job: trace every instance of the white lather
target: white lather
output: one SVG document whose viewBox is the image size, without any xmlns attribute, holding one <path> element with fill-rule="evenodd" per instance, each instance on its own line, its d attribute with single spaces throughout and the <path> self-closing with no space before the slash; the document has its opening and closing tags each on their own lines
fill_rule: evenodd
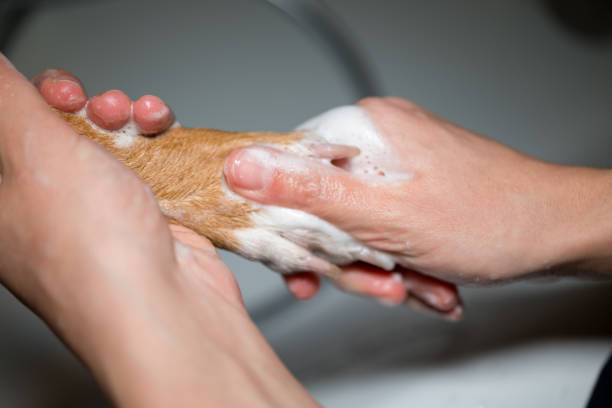
<svg viewBox="0 0 612 408">
<path fill-rule="evenodd" d="M 298 210 L 252 203 L 262 209 L 252 215 L 252 221 L 255 227 L 235 231 L 235 235 L 242 244 L 241 252 L 245 257 L 260 261 L 277 271 L 283 273 L 302 271 L 326 272 L 330 270 L 331 264 L 342 265 L 358 261 L 363 261 L 391 271 L 395 266 L 397 260 L 391 254 L 371 248 L 318 217 Z M 373 183 L 394 182 L 411 178 L 411 174 L 399 173 L 390 148 L 363 108 L 356 106 L 346 106 L 333 109 L 314 118 L 296 128 L 305 132 L 307 137 L 288 150 L 303 155 L 304 144 L 322 142 L 355 146 L 361 150 L 361 155 L 351 159 L 343 168 Z M 235 198 L 239 197 L 228 190 L 228 194 Z"/>
</svg>

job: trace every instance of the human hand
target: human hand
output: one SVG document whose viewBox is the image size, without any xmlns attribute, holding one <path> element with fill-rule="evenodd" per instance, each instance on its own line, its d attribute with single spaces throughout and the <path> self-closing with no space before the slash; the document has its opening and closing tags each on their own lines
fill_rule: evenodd
<svg viewBox="0 0 612 408">
<path fill-rule="evenodd" d="M 74 253 L 91 256 L 88 246 L 116 249 L 115 257 L 100 253 L 96 263 L 120 269 L 132 259 L 141 258 L 143 253 L 150 253 L 148 263 L 170 266 L 178 259 L 170 232 L 178 241 L 195 249 L 211 249 L 210 243 L 184 227 L 174 226 L 168 227 L 147 187 L 130 171 L 93 143 L 79 137 L 47 108 L 16 72 L 4 65 L 6 90 L 18 89 L 11 92 L 13 105 L 32 107 L 28 115 L 22 112 L 4 123 L 2 154 L 3 160 L 2 187 L 6 196 L 2 201 L 6 240 L 11 230 L 15 251 L 3 259 L 15 259 L 16 264 L 27 258 L 32 264 L 27 267 L 38 271 L 52 266 L 61 257 L 62 264 L 66 262 L 65 253 Z M 34 82 L 47 102 L 58 109 L 73 111 L 81 109 L 88 100 L 77 78 L 63 71 L 49 70 L 34 78 Z M 130 99 L 119 91 L 111 91 L 91 99 L 87 114 L 101 127 L 109 128 L 119 119 L 133 115 Z M 172 111 L 156 97 L 145 96 L 133 104 L 134 119 L 141 127 L 157 132 L 168 127 L 173 121 Z M 219 262 L 217 267 L 208 269 L 206 274 L 216 276 L 211 282 L 230 302 L 241 306 L 240 293 L 230 272 Z M 207 254 L 217 262 L 217 254 L 207 250 Z M 9 98 L 3 98 L 4 108 L 8 107 Z M 32 256 L 25 256 L 21 249 L 31 252 Z M 20 131 L 26 136 L 12 136 Z M 27 238 L 29 242 L 20 242 L 21 238 Z"/>
<path fill-rule="evenodd" d="M 239 405 L 239 399 L 266 402 L 298 399 L 306 405 L 314 405 L 313 401 L 282 365 L 248 317 L 234 278 L 207 240 L 184 228 L 168 225 L 149 190 L 135 174 L 94 143 L 78 135 L 48 107 L 36 90 L 0 55 L 0 230 L 0 281 L 41 316 L 90 368 L 119 406 L 142 406 Z M 51 71 L 37 78 L 36 82 L 47 101 L 59 108 L 78 110 L 87 100 L 78 80 L 63 72 Z M 110 93 L 110 101 L 100 100 L 94 111 L 103 126 L 112 126 L 122 119 L 120 112 L 126 105 L 118 93 Z M 143 113 L 134 105 L 135 120 L 151 130 L 169 125 L 171 114 L 147 115 L 161 105 L 145 104 Z M 244 392 L 234 396 L 224 391 L 239 386 Z"/>
<path fill-rule="evenodd" d="M 375 297 L 390 304 L 410 303 L 417 307 L 427 305 L 453 320 L 461 316 L 461 308 L 456 290 L 452 285 L 408 271 L 396 272 L 392 273 L 364 267 L 350 269 L 334 281 L 342 288 L 351 292 Z M 110 91 L 92 98 L 85 110 L 86 95 L 75 77 L 65 72 L 57 71 L 49 71 L 34 79 L 40 90 L 50 104 L 62 111 L 73 112 L 83 109 L 82 114 L 87 116 L 98 126 L 105 129 L 116 130 L 125 126 L 130 116 L 130 99 L 120 91 Z M 134 120 L 140 129 L 152 129 L 152 133 L 157 133 L 165 130 L 172 124 L 173 116 L 171 111 L 158 97 L 146 96 L 133 103 Z M 317 275 L 306 273 L 288 275 L 285 279 L 290 290 L 299 299 L 305 299 L 314 296 L 319 283 Z M 157 127 L 146 124 L 148 119 L 144 113 L 157 120 Z M 406 296 L 408 287 L 415 296 Z"/>
<path fill-rule="evenodd" d="M 405 175 L 405 179 L 392 182 L 372 183 L 340 168 L 315 161 L 297 160 L 307 171 L 297 171 L 295 162 L 292 169 L 275 168 L 263 188 L 253 191 L 240 187 L 240 165 L 251 147 L 234 152 L 228 159 L 226 177 L 230 188 L 244 197 L 261 203 L 300 209 L 325 219 L 373 248 L 389 252 L 398 257 L 401 271 L 412 270 L 453 282 L 490 282 L 508 280 L 539 272 L 555 270 L 589 259 L 589 250 L 610 242 L 609 221 L 601 225 L 602 214 L 611 215 L 606 195 L 610 192 L 610 172 L 581 168 L 558 166 L 535 159 L 448 122 L 412 103 L 399 98 L 369 98 L 359 102 L 390 147 L 388 159 L 396 165 L 395 171 Z M 249 155 L 249 172 L 266 167 L 265 163 L 254 163 Z M 597 209 L 597 217 L 585 216 L 593 209 Z M 268 149 L 268 153 L 279 155 L 288 154 Z M 291 160 L 274 160 L 283 163 Z"/>
</svg>

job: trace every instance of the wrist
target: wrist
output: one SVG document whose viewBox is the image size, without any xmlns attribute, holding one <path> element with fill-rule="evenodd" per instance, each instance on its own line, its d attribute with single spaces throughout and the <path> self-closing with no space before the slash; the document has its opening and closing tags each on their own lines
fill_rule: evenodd
<svg viewBox="0 0 612 408">
<path fill-rule="evenodd" d="M 553 166 L 549 182 L 550 187 L 544 207 L 552 215 L 547 217 L 549 224 L 545 231 L 546 241 L 550 243 L 548 252 L 544 251 L 549 259 L 543 259 L 540 271 L 581 276 L 612 274 L 612 199 L 612 171 L 581 167 Z"/>
</svg>

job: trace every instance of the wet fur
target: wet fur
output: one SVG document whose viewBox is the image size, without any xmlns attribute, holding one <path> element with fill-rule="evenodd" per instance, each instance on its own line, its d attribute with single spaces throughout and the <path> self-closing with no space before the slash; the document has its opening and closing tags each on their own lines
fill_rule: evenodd
<svg viewBox="0 0 612 408">
<path fill-rule="evenodd" d="M 73 114 L 57 111 L 78 133 L 98 143 L 133 170 L 149 185 L 158 202 L 163 213 L 171 221 L 188 227 L 210 239 L 215 246 L 239 252 L 240 244 L 231 232 L 241 228 L 251 227 L 250 214 L 259 210 L 248 202 L 231 199 L 223 182 L 223 163 L 232 151 L 238 148 L 257 143 L 288 145 L 303 138 L 300 132 L 281 133 L 267 132 L 226 132 L 217 130 L 176 127 L 154 137 L 138 136 L 130 147 L 116 147 L 112 136 L 94 129 L 83 117 Z"/>
</svg>

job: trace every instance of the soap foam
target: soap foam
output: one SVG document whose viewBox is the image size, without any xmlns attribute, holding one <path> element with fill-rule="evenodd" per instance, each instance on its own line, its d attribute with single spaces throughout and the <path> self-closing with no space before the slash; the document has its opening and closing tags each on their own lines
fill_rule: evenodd
<svg viewBox="0 0 612 408">
<path fill-rule="evenodd" d="M 105 134 L 112 138 L 115 146 L 118 148 L 129 148 L 135 143 L 138 137 L 142 135 L 139 130 L 137 125 L 133 119 L 132 114 L 127 124 L 121 128 L 113 131 L 101 128 L 89 119 L 86 112 L 87 105 L 74 114 L 84 119 L 97 131 Z M 171 129 L 180 126 L 180 122 L 176 121 L 168 128 Z"/>
<path fill-rule="evenodd" d="M 252 227 L 233 232 L 241 245 L 242 254 L 251 259 L 259 259 L 278 272 L 293 272 L 308 269 L 306 254 L 312 254 L 338 265 L 348 264 L 356 261 L 363 261 L 387 270 L 393 270 L 398 260 L 394 255 L 371 248 L 330 223 L 316 216 L 299 210 L 259 204 L 243 198 L 228 189 L 224 179 L 223 184 L 229 197 L 237 200 L 250 202 L 258 210 L 251 214 Z M 374 125 L 363 108 L 355 106 L 347 106 L 333 109 L 300 125 L 296 130 L 304 132 L 305 138 L 282 149 L 303 156 L 314 157 L 311 147 L 313 143 L 331 143 L 358 147 L 362 151 L 359 156 L 349 159 L 343 168 L 371 183 L 394 182 L 411 178 L 411 174 L 400 171 L 401 167 L 390 146 L 384 139 L 382 134 Z M 297 162 L 301 159 L 294 157 L 295 163 L 281 162 L 280 157 L 260 157 L 273 166 L 281 166 L 289 171 L 307 171 Z M 394 279 L 402 279 L 398 274 Z M 321 159 L 328 163 L 330 159 Z M 266 154 L 261 151 L 255 154 Z"/>
<path fill-rule="evenodd" d="M 117 130 L 113 131 L 101 128 L 88 118 L 86 111 L 88 102 L 82 109 L 74 114 L 86 120 L 92 127 L 96 131 L 107 135 L 112 138 L 114 143 L 117 148 L 130 148 L 136 140 L 140 133 L 137 126 L 131 118 L 125 126 Z"/>
<path fill-rule="evenodd" d="M 342 106 L 328 111 L 299 125 L 296 130 L 305 131 L 308 138 L 322 139 L 329 143 L 340 144 L 358 147 L 361 151 L 360 155 L 347 161 L 343 168 L 370 181 L 400 181 L 410 179 L 413 175 L 399 170 L 400 164 L 394 154 L 391 146 L 385 140 L 383 135 L 372 122 L 364 108 L 357 106 Z"/>
</svg>

